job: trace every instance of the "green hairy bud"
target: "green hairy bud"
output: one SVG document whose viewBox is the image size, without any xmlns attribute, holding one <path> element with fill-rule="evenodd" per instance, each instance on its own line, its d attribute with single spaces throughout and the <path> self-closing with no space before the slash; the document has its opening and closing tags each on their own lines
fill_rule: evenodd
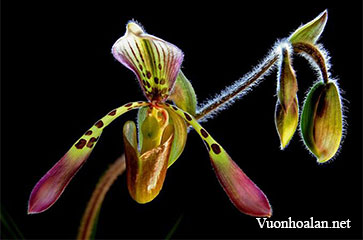
<svg viewBox="0 0 363 240">
<path fill-rule="evenodd" d="M 341 142 L 343 129 L 342 116 L 342 109 L 340 97 L 338 89 L 335 83 L 330 81 L 329 83 L 318 82 L 311 89 L 305 101 L 301 117 L 301 132 L 304 142 L 307 147 L 317 158 L 318 162 L 323 163 L 332 158 L 338 150 Z"/>
</svg>

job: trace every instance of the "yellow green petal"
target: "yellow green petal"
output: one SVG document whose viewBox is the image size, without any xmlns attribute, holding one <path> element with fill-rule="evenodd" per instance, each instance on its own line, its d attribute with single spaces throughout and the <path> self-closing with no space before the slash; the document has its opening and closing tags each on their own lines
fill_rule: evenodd
<svg viewBox="0 0 363 240">
<path fill-rule="evenodd" d="M 103 129 L 113 121 L 124 113 L 137 108 L 148 105 L 150 103 L 142 102 L 133 102 L 124 105 L 111 111 L 105 116 L 94 124 L 69 150 L 36 184 L 31 193 L 28 206 L 28 213 L 31 214 L 43 212 L 53 205 L 61 195 L 70 181 L 85 162 L 91 153 L 99 139 Z"/>
<path fill-rule="evenodd" d="M 213 168 L 221 185 L 231 201 L 239 211 L 252 216 L 262 216 L 270 217 L 272 213 L 271 207 L 265 195 L 246 175 L 230 157 L 220 144 L 214 140 L 210 134 L 197 122 L 195 118 L 188 113 L 172 105 L 166 104 L 164 105 L 175 112 L 194 128 L 204 141 L 208 151 Z"/>
</svg>

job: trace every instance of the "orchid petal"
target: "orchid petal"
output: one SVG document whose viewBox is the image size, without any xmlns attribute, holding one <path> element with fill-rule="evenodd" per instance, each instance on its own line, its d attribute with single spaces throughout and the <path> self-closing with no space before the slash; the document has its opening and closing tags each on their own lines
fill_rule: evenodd
<svg viewBox="0 0 363 240">
<path fill-rule="evenodd" d="M 125 149 L 127 178 L 127 184 L 130 195 L 137 203 L 146 203 L 152 201 L 159 193 L 162 188 L 165 178 L 168 165 L 171 147 L 173 140 L 173 125 L 168 125 L 163 132 L 162 141 L 160 145 L 140 155 L 137 150 L 136 137 L 136 126 L 131 120 L 125 123 L 123 131 Z"/>
<path fill-rule="evenodd" d="M 186 112 L 174 106 L 167 104 L 164 106 L 167 106 L 193 126 L 197 133 L 201 136 L 205 143 L 209 153 L 212 165 L 219 181 L 225 191 L 236 208 L 242 212 L 249 215 L 262 217 L 263 216 L 269 217 L 273 214 L 270 205 L 266 196 L 246 175 L 230 157 L 227 153 L 196 120 L 196 119 Z"/>
<path fill-rule="evenodd" d="M 164 101 L 169 96 L 173 87 L 183 59 L 183 54 L 181 50 L 172 44 L 156 37 L 145 33 L 141 27 L 134 22 L 128 22 L 125 35 L 116 41 L 112 48 L 112 52 L 115 58 L 135 73 L 143 90 L 146 97 L 150 100 Z"/>
<path fill-rule="evenodd" d="M 28 205 L 28 214 L 40 213 L 46 210 L 54 204 L 60 196 L 70 181 L 85 162 L 91 153 L 99 138 L 104 128 L 111 123 L 111 122 L 124 113 L 132 109 L 135 109 L 150 104 L 145 102 L 132 102 L 115 109 L 98 121 L 87 131 L 53 167 L 40 179 L 33 189 L 31 193 Z"/>
</svg>

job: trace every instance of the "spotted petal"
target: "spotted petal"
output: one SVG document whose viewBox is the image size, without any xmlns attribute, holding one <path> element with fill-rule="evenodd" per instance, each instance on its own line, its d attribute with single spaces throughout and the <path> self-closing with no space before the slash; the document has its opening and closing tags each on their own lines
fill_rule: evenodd
<svg viewBox="0 0 363 240">
<path fill-rule="evenodd" d="M 260 217 L 265 216 L 269 217 L 273 214 L 270 205 L 266 196 L 246 175 L 230 157 L 227 153 L 195 119 L 188 113 L 176 107 L 177 106 L 165 105 L 174 111 L 180 116 L 184 118 L 198 133 L 204 141 L 209 153 L 211 162 L 218 179 L 220 183 L 232 202 L 236 207 L 237 209 L 246 214 L 253 216 L 258 216 Z"/>
<path fill-rule="evenodd" d="M 135 73 L 143 90 L 146 97 L 150 100 L 164 101 L 169 96 L 173 87 L 183 59 L 183 54 L 181 50 L 172 44 L 156 37 L 145 33 L 141 27 L 134 22 L 128 22 L 125 35 L 116 41 L 112 48 L 112 52 L 115 58 Z"/>
<path fill-rule="evenodd" d="M 53 205 L 60 196 L 70 181 L 85 162 L 91 153 L 97 142 L 104 128 L 108 125 L 115 119 L 131 109 L 139 108 L 148 104 L 144 102 L 135 102 L 133 103 L 129 103 L 117 108 L 110 112 L 105 116 L 94 124 L 70 149 L 40 180 L 33 189 L 31 193 L 28 205 L 28 213 L 30 214 L 43 212 Z"/>
</svg>

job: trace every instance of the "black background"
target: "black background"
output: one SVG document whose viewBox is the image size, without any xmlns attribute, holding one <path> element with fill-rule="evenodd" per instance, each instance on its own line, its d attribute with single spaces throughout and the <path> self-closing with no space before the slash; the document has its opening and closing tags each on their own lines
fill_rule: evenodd
<svg viewBox="0 0 363 240">
<path fill-rule="evenodd" d="M 54 206 L 42 214 L 28 216 L 26 212 L 28 197 L 34 185 L 88 128 L 111 109 L 130 101 L 145 100 L 133 74 L 114 59 L 110 51 L 112 45 L 123 34 L 128 20 L 134 19 L 143 24 L 147 32 L 173 43 L 184 51 L 183 73 L 191 80 L 200 102 L 213 95 L 252 69 L 270 49 L 276 40 L 287 36 L 302 23 L 308 22 L 325 9 L 329 10 L 328 23 L 320 41 L 330 52 L 333 76 L 338 77 L 343 92 L 346 121 L 346 134 L 339 155 L 329 163 L 320 166 L 304 147 L 298 132 L 285 151 L 279 150 L 279 141 L 274 124 L 276 73 L 272 74 L 254 90 L 223 112 L 203 125 L 226 150 L 245 172 L 267 195 L 273 208 L 273 220 L 309 220 L 310 216 L 317 220 L 351 220 L 351 229 L 260 229 L 256 219 L 238 212 L 230 202 L 217 181 L 202 142 L 194 131 L 190 132 L 185 150 L 180 158 L 168 171 L 163 190 L 155 200 L 145 205 L 136 204 L 128 195 L 125 176 L 121 176 L 108 192 L 101 211 L 97 232 L 97 238 L 164 238 L 181 216 L 181 221 L 173 236 L 177 238 L 362 238 L 362 61 L 362 7 L 358 1 L 340 3 L 283 2 L 268 4 L 259 1 L 254 4 L 221 1 L 201 3 L 170 2 L 109 1 L 99 2 L 47 1 L 2 1 L 1 134 L 1 205 L 12 217 L 26 238 L 74 238 L 87 202 L 101 174 L 123 151 L 121 130 L 125 120 L 136 118 L 136 111 L 125 115 L 108 127 L 91 156 Z M 307 90 L 317 78 L 305 60 L 295 56 L 294 65 L 298 77 L 300 106 Z"/>
</svg>

